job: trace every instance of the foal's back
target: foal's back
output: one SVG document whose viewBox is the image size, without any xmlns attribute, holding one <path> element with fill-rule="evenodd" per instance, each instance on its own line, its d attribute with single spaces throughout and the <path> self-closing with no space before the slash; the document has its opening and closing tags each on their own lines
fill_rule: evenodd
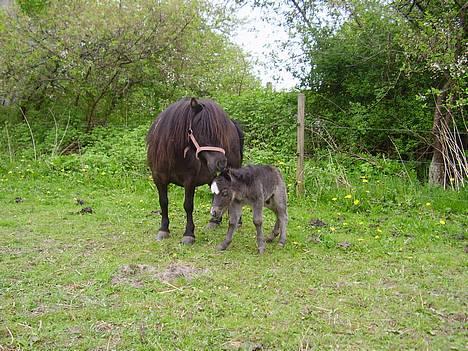
<svg viewBox="0 0 468 351">
<path fill-rule="evenodd" d="M 276 167 L 269 165 L 250 165 L 234 171 L 236 173 L 236 177 L 241 180 L 245 187 L 243 192 L 245 197 L 250 200 L 253 201 L 261 197 L 263 201 L 267 201 L 273 197 L 277 200 L 281 200 L 285 201 L 287 196 L 284 181 L 280 172 Z"/>
</svg>

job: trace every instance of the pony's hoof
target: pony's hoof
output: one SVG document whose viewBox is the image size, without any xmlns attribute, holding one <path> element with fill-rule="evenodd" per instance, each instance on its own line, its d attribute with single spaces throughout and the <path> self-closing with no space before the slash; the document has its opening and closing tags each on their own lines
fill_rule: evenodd
<svg viewBox="0 0 468 351">
<path fill-rule="evenodd" d="M 261 256 L 264 252 L 265 250 L 265 247 L 260 247 L 258 248 L 258 252 Z"/>
<path fill-rule="evenodd" d="M 206 230 L 214 230 L 218 228 L 219 228 L 220 224 L 215 222 L 209 222 L 205 227 Z"/>
<path fill-rule="evenodd" d="M 184 236 L 181 241 L 181 243 L 186 245 L 190 245 L 194 244 L 195 240 L 195 237 L 191 236 Z"/>
<path fill-rule="evenodd" d="M 278 247 L 283 248 L 284 248 L 285 244 L 284 242 L 279 242 L 278 245 Z"/>
<path fill-rule="evenodd" d="M 163 240 L 169 237 L 170 235 L 170 233 L 165 231 L 159 231 L 156 236 L 156 240 L 159 241 Z"/>
<path fill-rule="evenodd" d="M 221 244 L 217 245 L 216 249 L 219 251 L 225 251 L 227 247 L 225 245 Z"/>
</svg>

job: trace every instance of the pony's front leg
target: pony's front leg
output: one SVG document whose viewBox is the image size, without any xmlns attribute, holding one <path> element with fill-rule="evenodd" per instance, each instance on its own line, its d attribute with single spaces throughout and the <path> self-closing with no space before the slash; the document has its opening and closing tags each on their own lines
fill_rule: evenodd
<svg viewBox="0 0 468 351">
<path fill-rule="evenodd" d="M 181 243 L 186 244 L 194 244 L 195 240 L 194 228 L 195 230 L 193 219 L 194 197 L 195 189 L 194 185 L 185 187 L 185 192 L 184 207 L 186 214 L 186 226 L 183 238 L 182 237 Z"/>
<path fill-rule="evenodd" d="M 158 191 L 158 195 L 161 212 L 161 226 L 156 236 L 156 240 L 162 240 L 169 237 L 170 233 L 169 226 L 168 207 L 167 184 L 156 183 Z"/>
</svg>

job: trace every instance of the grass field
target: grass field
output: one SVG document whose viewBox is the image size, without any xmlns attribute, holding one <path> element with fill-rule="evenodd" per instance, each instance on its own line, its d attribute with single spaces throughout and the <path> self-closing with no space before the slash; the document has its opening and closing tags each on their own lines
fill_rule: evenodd
<svg viewBox="0 0 468 351">
<path fill-rule="evenodd" d="M 41 175 L 13 169 L 0 175 L 0 350 L 318 350 L 329 349 L 352 350 L 467 350 L 467 193 L 444 192 L 422 188 L 398 200 L 386 186 L 369 185 L 352 194 L 339 189 L 319 199 L 310 195 L 301 200 L 290 195 L 288 237 L 285 249 L 269 244 L 263 257 L 257 254 L 250 211 L 245 210 L 244 223 L 227 252 L 216 252 L 215 247 L 224 237 L 226 225 L 215 231 L 203 230 L 209 218 L 210 193 L 207 187 L 197 190 L 195 215 L 197 242 L 191 247 L 179 245 L 185 222 L 182 189 L 172 188 L 170 195 L 171 238 L 160 243 L 153 240 L 159 224 L 158 207 L 152 184 L 145 178 L 68 175 Z M 266 231 L 273 226 L 273 216 L 266 213 Z"/>
</svg>

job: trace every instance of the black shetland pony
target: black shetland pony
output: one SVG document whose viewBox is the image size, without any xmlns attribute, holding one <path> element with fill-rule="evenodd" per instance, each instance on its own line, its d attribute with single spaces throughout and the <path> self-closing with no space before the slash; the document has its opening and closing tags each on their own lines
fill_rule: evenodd
<svg viewBox="0 0 468 351">
<path fill-rule="evenodd" d="M 167 192 L 168 184 L 172 183 L 184 187 L 185 191 L 184 207 L 187 221 L 182 243 L 191 244 L 195 242 L 193 215 L 193 208 L 195 187 L 205 184 L 210 184 L 215 177 L 217 172 L 223 170 L 227 167 L 236 168 L 241 167 L 243 147 L 243 134 L 238 125 L 232 121 L 220 106 L 213 101 L 192 98 L 181 100 L 171 105 L 159 115 L 152 125 L 147 136 L 147 156 L 153 179 L 158 191 L 162 220 L 156 239 L 161 240 L 169 236 L 168 200 Z"/>
</svg>

